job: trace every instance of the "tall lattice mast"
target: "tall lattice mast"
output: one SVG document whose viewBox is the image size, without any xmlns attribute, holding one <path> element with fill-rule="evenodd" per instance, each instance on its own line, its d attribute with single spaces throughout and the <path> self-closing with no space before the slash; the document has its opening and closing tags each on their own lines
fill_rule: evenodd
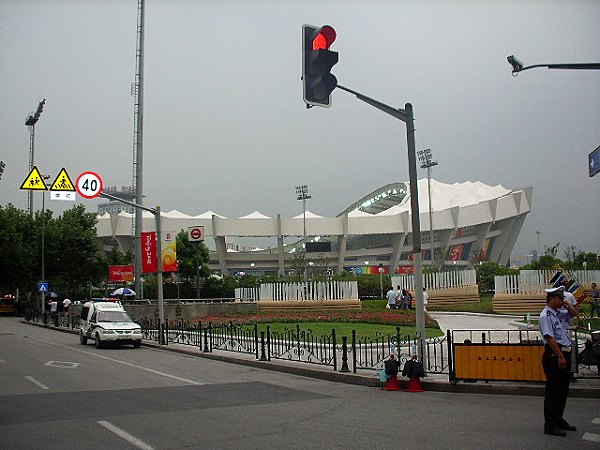
<svg viewBox="0 0 600 450">
<path fill-rule="evenodd" d="M 132 94 L 134 97 L 134 131 L 133 154 L 133 187 L 135 191 L 135 203 L 139 205 L 143 205 L 143 109 L 144 51 L 144 18 L 145 12 L 144 0 L 138 0 L 137 29 L 136 56 L 136 70 L 135 81 L 132 86 Z M 135 292 L 139 299 L 142 294 L 141 283 L 141 242 L 142 220 L 142 210 L 136 207 L 133 224 L 135 239 L 135 259 L 134 263 L 135 273 Z"/>
</svg>

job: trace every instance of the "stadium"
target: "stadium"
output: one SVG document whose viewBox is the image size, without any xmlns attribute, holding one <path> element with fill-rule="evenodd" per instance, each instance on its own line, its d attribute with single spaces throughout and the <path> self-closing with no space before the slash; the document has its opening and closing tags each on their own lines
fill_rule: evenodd
<svg viewBox="0 0 600 450">
<path fill-rule="evenodd" d="M 263 274 L 268 273 L 289 274 L 300 249 L 305 247 L 307 264 L 331 274 L 344 272 L 400 274 L 412 272 L 412 233 L 410 215 L 410 184 L 401 182 L 386 185 L 359 199 L 335 217 L 323 217 L 309 211 L 294 217 L 269 217 L 257 211 L 242 217 L 229 218 L 211 211 L 192 216 L 177 211 L 163 212 L 161 225 L 163 238 L 168 234 L 172 236 L 191 227 L 204 227 L 205 244 L 210 248 L 210 268 L 213 273 L 224 275 L 243 273 Z M 418 185 L 423 263 L 444 267 L 464 268 L 488 261 L 507 264 L 525 218 L 531 209 L 532 188 L 509 189 L 500 185 L 492 186 L 479 182 L 470 182 L 447 184 L 431 179 L 431 215 L 429 208 L 428 179 L 420 179 Z M 117 246 L 124 252 L 134 249 L 133 215 L 122 211 L 118 214 L 106 212 L 98 216 L 97 234 L 104 246 Z M 152 214 L 145 212 L 143 216 L 143 231 L 155 231 L 155 220 Z"/>
</svg>

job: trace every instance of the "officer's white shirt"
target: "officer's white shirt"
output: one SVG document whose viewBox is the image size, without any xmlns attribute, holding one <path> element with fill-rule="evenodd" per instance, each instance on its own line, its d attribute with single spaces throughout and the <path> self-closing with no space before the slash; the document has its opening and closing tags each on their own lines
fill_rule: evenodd
<svg viewBox="0 0 600 450">
<path fill-rule="evenodd" d="M 546 306 L 541 313 L 539 319 L 539 327 L 544 343 L 547 343 L 546 336 L 551 336 L 555 339 L 559 346 L 571 346 L 571 341 L 567 329 L 570 316 L 569 312 L 565 309 L 561 308 L 556 311 L 548 306 Z"/>
</svg>

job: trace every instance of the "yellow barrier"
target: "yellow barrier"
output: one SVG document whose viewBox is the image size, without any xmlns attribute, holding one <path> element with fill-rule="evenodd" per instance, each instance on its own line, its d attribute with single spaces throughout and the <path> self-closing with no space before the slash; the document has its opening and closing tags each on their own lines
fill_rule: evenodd
<svg viewBox="0 0 600 450">
<path fill-rule="evenodd" d="M 455 379 L 471 380 L 521 381 L 546 381 L 541 362 L 544 346 L 535 344 L 454 344 Z"/>
</svg>

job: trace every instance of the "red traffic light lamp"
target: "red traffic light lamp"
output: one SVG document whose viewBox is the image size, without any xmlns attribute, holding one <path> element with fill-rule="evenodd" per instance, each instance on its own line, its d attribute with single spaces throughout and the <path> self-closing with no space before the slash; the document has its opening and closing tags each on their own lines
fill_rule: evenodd
<svg viewBox="0 0 600 450">
<path fill-rule="evenodd" d="M 331 103 L 330 93 L 337 87 L 337 78 L 329 72 L 338 61 L 338 53 L 328 49 L 336 39 L 336 33 L 332 26 L 326 25 L 319 28 L 311 25 L 303 25 L 303 71 L 302 75 L 303 87 L 303 98 L 308 108 L 315 106 L 329 107 Z"/>
</svg>

